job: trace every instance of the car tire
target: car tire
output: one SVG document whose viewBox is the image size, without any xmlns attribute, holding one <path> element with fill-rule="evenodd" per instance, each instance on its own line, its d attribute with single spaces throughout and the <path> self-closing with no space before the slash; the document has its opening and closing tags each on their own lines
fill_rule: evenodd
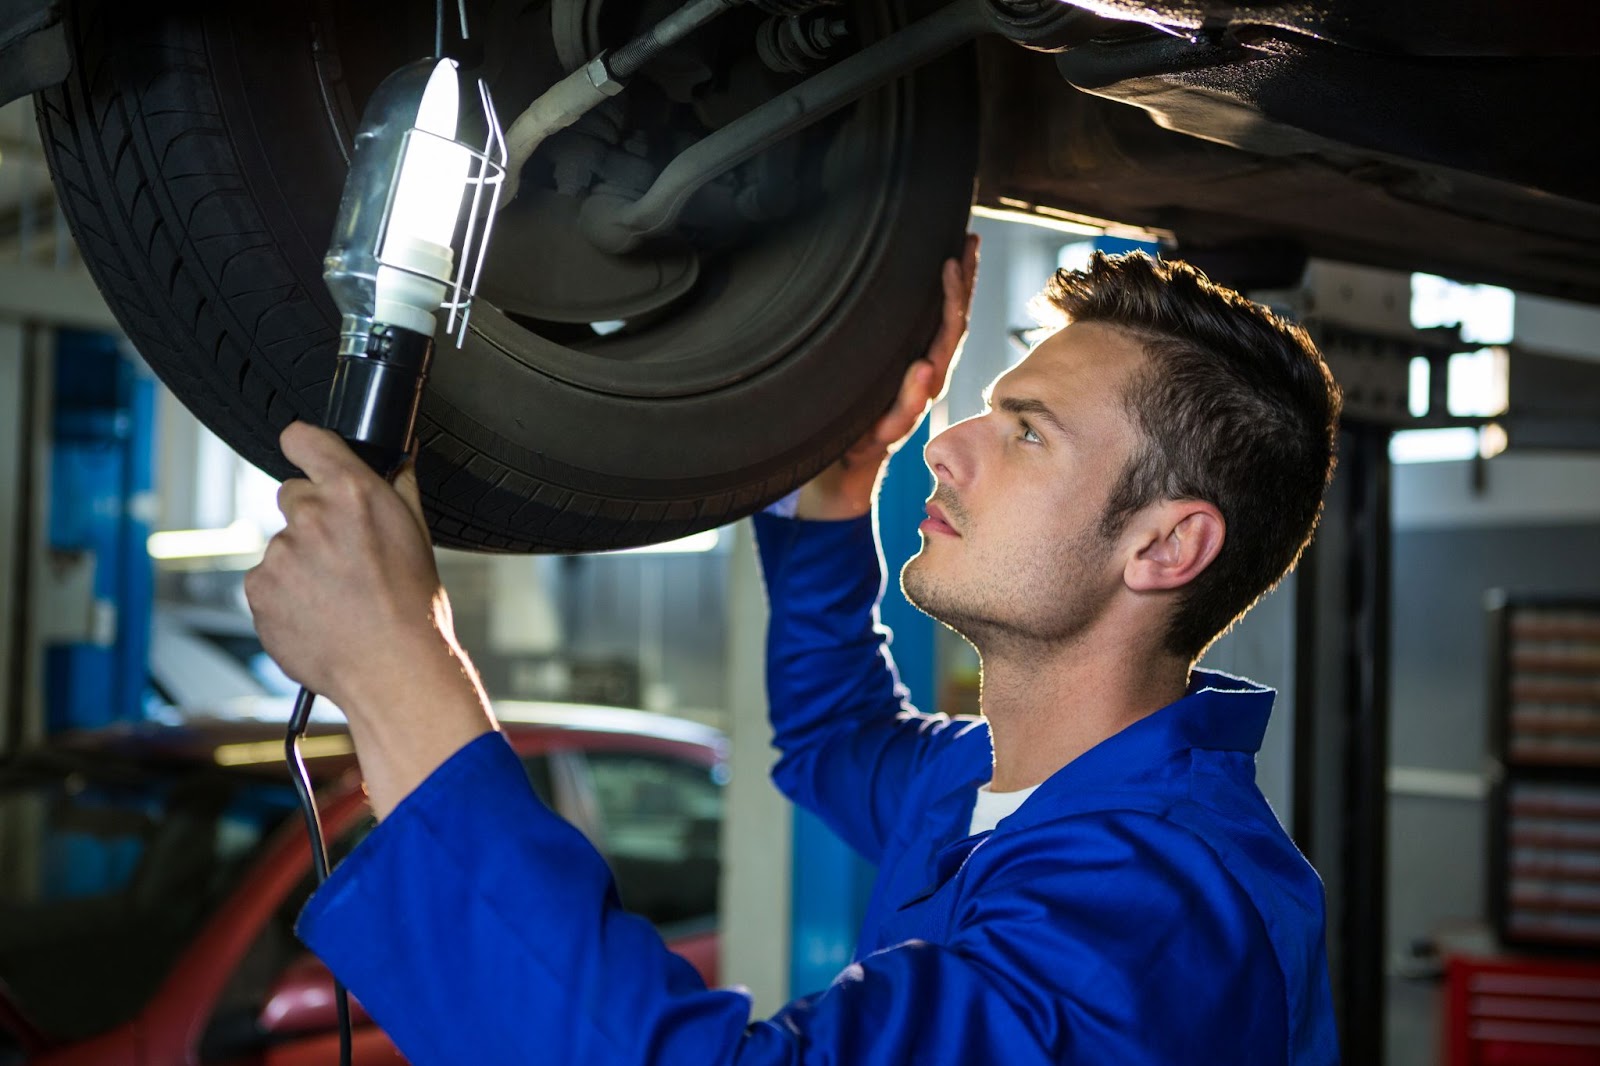
<svg viewBox="0 0 1600 1066">
<path fill-rule="evenodd" d="M 889 402 L 908 362 L 920 354 L 938 324 L 938 263 L 959 251 L 976 167 L 976 81 L 970 51 L 919 70 L 852 106 L 832 135 L 862 159 L 841 193 L 718 257 L 717 293 L 613 341 L 598 336 L 585 349 L 552 344 L 480 298 L 462 350 L 441 342 L 419 421 L 419 478 L 436 541 L 444 546 L 503 552 L 595 550 L 656 542 L 724 524 L 784 495 L 842 452 Z M 319 274 L 341 187 L 352 103 L 331 98 L 327 69 L 382 65 L 383 57 L 333 48 L 318 0 L 270 5 L 131 4 L 86 0 L 71 11 L 72 73 L 36 99 L 38 122 L 60 199 L 89 269 L 140 354 L 183 403 L 250 462 L 280 478 L 295 473 L 277 450 L 277 434 L 293 419 L 321 420 L 339 321 Z M 910 17 L 897 0 L 870 0 L 883 32 Z"/>
</svg>

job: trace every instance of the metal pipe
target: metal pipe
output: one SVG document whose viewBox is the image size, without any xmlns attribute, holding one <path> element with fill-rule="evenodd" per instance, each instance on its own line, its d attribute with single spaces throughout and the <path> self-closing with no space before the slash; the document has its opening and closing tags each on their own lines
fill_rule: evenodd
<svg viewBox="0 0 1600 1066">
<path fill-rule="evenodd" d="M 743 0 L 691 0 L 687 4 L 615 51 L 607 63 L 612 77 L 625 82 L 663 51 L 726 11 L 739 5 Z"/>
<path fill-rule="evenodd" d="M 514 200 L 519 187 L 522 167 L 544 139 L 566 127 L 607 99 L 621 92 L 624 84 L 612 77 L 605 64 L 605 52 L 569 74 L 543 93 L 521 113 L 506 132 L 507 162 L 504 193 L 498 206 L 503 209 Z"/>
<path fill-rule="evenodd" d="M 505 187 L 500 204 L 502 208 L 512 201 L 519 186 L 521 169 L 545 138 L 575 123 L 581 116 L 624 89 L 628 80 L 663 51 L 727 10 L 739 5 L 744 0 L 693 0 L 611 53 L 603 52 L 547 89 L 517 117 L 505 134 L 508 157 Z"/>
<path fill-rule="evenodd" d="M 695 192 L 707 182 L 786 137 L 912 69 L 939 56 L 994 28 L 985 7 L 971 0 L 958 0 L 830 67 L 707 136 L 677 156 L 637 202 L 599 195 L 589 197 L 579 217 L 586 236 L 598 247 L 612 253 L 623 253 L 671 229 Z"/>
</svg>

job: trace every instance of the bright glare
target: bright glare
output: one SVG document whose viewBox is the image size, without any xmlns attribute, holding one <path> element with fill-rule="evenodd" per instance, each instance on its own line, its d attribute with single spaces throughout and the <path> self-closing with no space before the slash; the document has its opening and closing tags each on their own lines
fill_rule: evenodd
<svg viewBox="0 0 1600 1066">
<path fill-rule="evenodd" d="M 260 531 L 247 522 L 237 521 L 223 528 L 162 531 L 150 534 L 147 540 L 147 551 L 152 559 L 163 560 L 244 556 L 260 553 L 265 547 L 265 541 Z"/>
<path fill-rule="evenodd" d="M 470 170 L 471 156 L 465 147 L 455 143 L 459 107 L 459 90 L 454 61 L 442 60 L 435 67 L 424 92 L 413 131 L 407 145 L 385 237 L 384 257 L 389 255 L 388 244 L 401 236 L 424 241 L 447 248 L 451 246 L 465 186 Z"/>
<path fill-rule="evenodd" d="M 1397 464 L 1467 460 L 1476 457 L 1478 450 L 1478 437 L 1476 429 L 1471 427 L 1398 431 L 1391 436 L 1389 448 L 1391 461 Z"/>
<path fill-rule="evenodd" d="M 715 549 L 720 540 L 720 530 L 712 529 L 664 543 L 612 551 L 601 554 L 658 554 L 703 553 Z"/>
<path fill-rule="evenodd" d="M 1495 286 L 1464 284 L 1428 274 L 1414 273 L 1411 279 L 1411 318 L 1413 326 L 1420 329 L 1459 325 L 1462 339 L 1469 343 L 1489 345 L 1510 343 L 1513 334 L 1514 294 L 1511 290 Z"/>
<path fill-rule="evenodd" d="M 1509 407 L 1509 355 L 1505 348 L 1485 348 L 1478 351 L 1451 355 L 1448 362 L 1448 409 L 1452 416 L 1490 416 L 1504 413 Z"/>
<path fill-rule="evenodd" d="M 1000 208 L 974 206 L 971 211 L 972 216 L 1000 221 L 1027 225 L 1073 235 L 1097 236 L 1105 231 L 1105 227 L 1068 217 L 1047 217 L 1036 212 L 1035 206 L 1024 202 L 1001 198 L 1000 203 L 1007 206 Z"/>
<path fill-rule="evenodd" d="M 1062 246 L 1058 251 L 1057 265 L 1059 269 L 1068 270 L 1087 270 L 1092 254 L 1096 246 L 1094 240 L 1086 240 L 1069 243 Z"/>
<path fill-rule="evenodd" d="M 1412 417 L 1421 418 L 1428 414 L 1430 403 L 1431 375 L 1431 366 L 1427 357 L 1414 357 L 1409 364 L 1408 411 Z"/>
<path fill-rule="evenodd" d="M 236 766 L 280 762 L 285 761 L 286 753 L 283 741 L 243 742 L 221 745 L 214 751 L 214 761 L 220 766 Z M 354 750 L 353 741 L 345 734 L 328 734 L 301 738 L 299 746 L 303 758 L 316 758 L 351 754 Z"/>
<path fill-rule="evenodd" d="M 1508 434 L 1502 426 L 1496 423 L 1489 423 L 1480 428 L 1480 455 L 1485 459 L 1494 457 L 1504 452 L 1509 443 Z"/>
<path fill-rule="evenodd" d="M 1460 461 L 1481 457 L 1487 459 L 1499 455 L 1506 449 L 1508 438 L 1504 427 L 1491 423 L 1480 428 L 1466 427 L 1399 431 L 1391 435 L 1389 449 L 1391 461 L 1396 464 Z"/>
</svg>

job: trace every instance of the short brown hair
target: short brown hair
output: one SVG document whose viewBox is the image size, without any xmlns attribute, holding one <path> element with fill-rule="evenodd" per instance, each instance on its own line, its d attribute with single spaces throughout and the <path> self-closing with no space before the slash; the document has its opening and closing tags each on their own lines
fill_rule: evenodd
<svg viewBox="0 0 1600 1066">
<path fill-rule="evenodd" d="M 1125 385 L 1124 404 L 1143 438 L 1112 492 L 1100 526 L 1106 537 L 1118 535 L 1133 514 L 1158 499 L 1201 499 L 1216 505 L 1227 524 L 1220 555 L 1186 588 L 1163 640 L 1168 651 L 1193 661 L 1294 566 L 1314 530 L 1334 465 L 1340 392 L 1315 345 L 1303 329 L 1209 279 L 1200 270 L 1180 261 L 1154 259 L 1140 252 L 1109 256 L 1096 252 L 1085 270 L 1058 270 L 1043 296 L 1071 322 L 1098 322 L 1125 330 L 1141 341 L 1147 360 Z"/>
</svg>

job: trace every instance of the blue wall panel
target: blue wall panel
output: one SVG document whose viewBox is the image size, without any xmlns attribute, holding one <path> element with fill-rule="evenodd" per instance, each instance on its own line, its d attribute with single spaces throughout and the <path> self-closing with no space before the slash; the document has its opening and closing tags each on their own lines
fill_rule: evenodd
<svg viewBox="0 0 1600 1066">
<path fill-rule="evenodd" d="M 154 577 L 146 546 L 150 528 L 142 503 L 151 497 L 154 427 L 154 381 L 130 360 L 119 338 L 109 334 L 64 330 L 57 333 L 51 458 L 49 544 L 55 552 L 91 552 L 95 560 L 94 598 L 106 623 L 90 640 L 52 645 L 46 651 L 45 696 L 49 731 L 89 727 L 141 717 L 146 681 Z"/>
</svg>

